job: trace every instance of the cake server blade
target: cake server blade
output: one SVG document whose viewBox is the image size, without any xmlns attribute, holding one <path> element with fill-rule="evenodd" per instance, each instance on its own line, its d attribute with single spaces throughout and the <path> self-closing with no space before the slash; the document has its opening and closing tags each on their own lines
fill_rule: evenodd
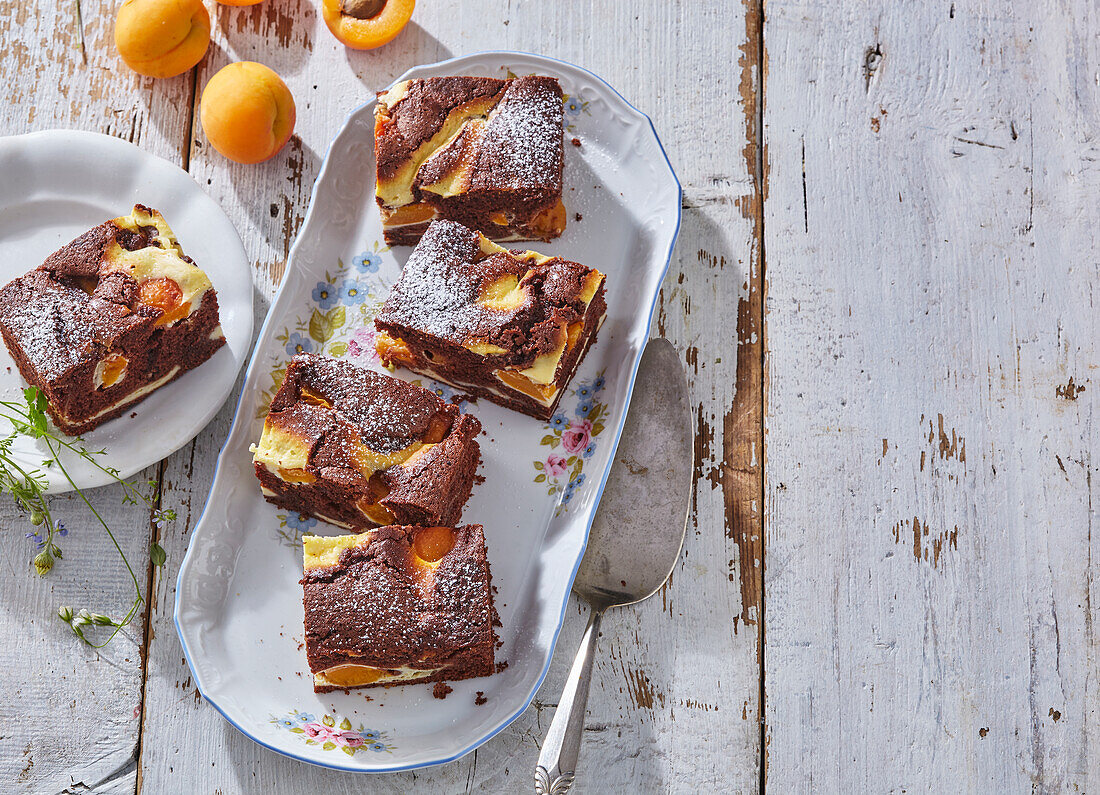
<svg viewBox="0 0 1100 795">
<path fill-rule="evenodd" d="M 677 351 L 666 339 L 651 339 L 644 350 L 629 411 L 602 498 L 595 515 L 588 543 L 572 590 L 591 605 L 590 618 L 539 757 L 535 773 L 535 791 L 541 795 L 565 795 L 574 780 L 599 629 L 603 613 L 609 607 L 627 605 L 649 597 L 665 583 L 680 556 L 692 495 L 693 431 L 686 376 Z"/>
</svg>

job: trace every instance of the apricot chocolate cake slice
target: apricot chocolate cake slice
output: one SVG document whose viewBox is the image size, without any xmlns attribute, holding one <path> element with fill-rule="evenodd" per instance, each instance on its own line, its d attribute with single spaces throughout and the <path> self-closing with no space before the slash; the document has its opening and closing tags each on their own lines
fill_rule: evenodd
<svg viewBox="0 0 1100 795">
<path fill-rule="evenodd" d="M 303 589 L 306 655 L 317 693 L 339 689 L 463 679 L 493 674 L 496 641 L 494 625 L 499 623 L 493 603 L 490 571 L 481 525 L 417 527 L 393 525 L 355 535 L 334 537 L 305 536 Z"/>
<path fill-rule="evenodd" d="M 394 523 L 419 524 L 454 524 L 470 494 L 481 452 L 476 437 L 481 429 L 479 421 L 425 389 L 342 361 L 310 354 L 299 354 L 291 360 L 282 385 L 272 400 L 258 444 L 252 446 L 255 472 L 265 497 L 274 505 L 348 529 L 361 529 Z"/>
<path fill-rule="evenodd" d="M 376 348 L 384 364 L 401 366 L 543 420 L 552 416 L 564 389 L 595 339 L 606 312 L 604 274 L 578 263 L 529 251 L 508 251 L 453 221 L 435 221 L 422 237 L 376 319 Z"/>
<path fill-rule="evenodd" d="M 494 240 L 549 240 L 562 234 L 567 219 L 562 200 L 563 140 L 563 94 L 556 79 L 540 75 L 505 79 L 459 76 L 406 80 L 379 94 L 375 111 L 376 199 L 380 208 L 386 242 L 397 245 L 414 245 L 434 218 L 454 219 Z"/>
<path fill-rule="evenodd" d="M 163 385 L 205 362 L 226 342 L 220 325 L 217 295 L 207 275 L 186 256 L 160 212 L 137 204 L 129 215 L 99 224 L 50 256 L 41 266 L 0 289 L 0 332 L 24 379 L 44 394 L 50 415 L 62 432 L 82 434 L 119 415 Z"/>
</svg>

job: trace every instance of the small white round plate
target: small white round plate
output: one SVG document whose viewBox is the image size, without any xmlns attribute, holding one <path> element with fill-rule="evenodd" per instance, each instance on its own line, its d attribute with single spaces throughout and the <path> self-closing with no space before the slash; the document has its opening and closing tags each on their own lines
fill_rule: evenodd
<svg viewBox="0 0 1100 795">
<path fill-rule="evenodd" d="M 137 202 L 159 210 L 177 236 L 185 252 L 207 273 L 217 291 L 222 325 L 227 342 L 210 360 L 156 391 L 121 416 L 84 435 L 84 445 L 90 451 L 106 450 L 96 460 L 128 477 L 172 453 L 191 440 L 212 419 L 231 391 L 251 343 L 253 316 L 252 286 L 249 262 L 239 235 L 223 211 L 184 170 L 118 138 L 82 131 L 55 130 L 0 138 L 0 286 L 38 267 L 54 251 L 101 222 L 128 214 Z M 77 487 L 84 489 L 111 483 L 112 477 L 73 454 L 61 459 Z M 20 401 L 25 384 L 6 348 L 0 345 L 0 399 Z M 48 454 L 44 444 L 20 436 L 13 444 L 13 456 L 21 466 L 39 467 Z M 40 470 L 48 478 L 52 494 L 70 490 L 70 485 L 56 466 Z M 12 430 L 6 420 L 0 420 L 0 437 Z"/>
<path fill-rule="evenodd" d="M 329 150 L 279 292 L 260 333 L 230 434 L 219 458 L 211 492 L 179 572 L 175 617 L 183 648 L 200 692 L 235 726 L 262 746 L 316 765 L 354 772 L 395 771 L 442 763 L 469 753 L 515 719 L 530 703 L 549 666 L 571 586 L 610 465 L 679 225 L 682 192 L 649 120 L 598 77 L 578 67 L 536 55 L 495 51 L 414 68 L 402 78 L 454 75 L 506 76 L 536 73 L 558 77 L 565 94 L 565 200 L 571 219 L 561 239 L 531 247 L 596 267 L 607 274 L 607 318 L 551 422 L 545 423 L 481 400 L 467 408 L 483 422 L 481 481 L 464 508 L 462 522 L 484 525 L 500 626 L 497 659 L 508 666 L 492 676 L 455 682 L 446 700 L 435 699 L 428 685 L 316 694 L 303 649 L 301 534 L 337 532 L 311 518 L 286 513 L 263 500 L 248 445 L 259 438 L 267 406 L 290 355 L 303 349 L 375 368 L 372 317 L 398 277 L 411 248 L 385 246 L 374 196 L 374 101 L 352 112 Z M 424 382 L 448 399 L 455 393 L 444 385 Z"/>
</svg>

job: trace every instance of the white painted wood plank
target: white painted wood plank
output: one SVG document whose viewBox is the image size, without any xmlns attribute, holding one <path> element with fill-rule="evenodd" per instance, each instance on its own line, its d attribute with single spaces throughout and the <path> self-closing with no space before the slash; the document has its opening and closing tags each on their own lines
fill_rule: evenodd
<svg viewBox="0 0 1100 795">
<path fill-rule="evenodd" d="M 758 625 L 745 626 L 740 618 L 758 619 L 758 605 L 742 605 L 740 542 L 751 545 L 760 520 L 735 500 L 743 483 L 760 477 L 758 453 L 738 441 L 754 435 L 730 422 L 736 401 L 753 400 L 751 388 L 736 397 L 738 314 L 730 309 L 748 291 L 754 224 L 744 216 L 753 188 L 742 149 L 746 133 L 737 45 L 746 38 L 745 18 L 717 1 L 680 7 L 644 4 L 498 2 L 479 3 L 475 12 L 457 2 L 421 3 L 411 27 L 391 45 L 373 53 L 350 53 L 335 43 L 309 5 L 218 11 L 218 51 L 199 79 L 234 57 L 260 59 L 284 75 L 298 102 L 298 129 L 290 147 L 268 164 L 250 167 L 230 165 L 204 146 L 198 130 L 190 168 L 236 222 L 257 268 L 257 296 L 263 311 L 301 219 L 324 151 L 346 114 L 413 64 L 494 47 L 533 50 L 575 62 L 602 75 L 653 118 L 684 185 L 688 209 L 659 316 L 663 332 L 688 353 L 702 438 L 696 510 L 684 557 L 668 589 L 649 603 L 605 621 L 602 659 L 596 669 L 578 792 L 754 790 L 759 777 Z M 415 773 L 363 778 L 319 770 L 266 752 L 238 733 L 197 698 L 171 622 L 175 575 L 188 541 L 182 523 L 164 538 L 170 561 L 157 585 L 141 756 L 142 790 L 153 793 L 179 790 L 235 792 L 380 791 L 527 791 L 536 755 L 585 621 L 580 609 L 571 606 L 555 660 L 536 704 L 498 738 L 457 763 Z M 193 523 L 198 518 L 230 414 L 226 410 L 192 445 L 167 463 L 165 500 Z M 708 108 L 702 116 L 683 113 L 684 106 Z M 707 142 L 733 140 L 717 152 Z"/>
<path fill-rule="evenodd" d="M 767 783 L 777 791 L 1094 791 L 1100 788 L 1100 706 L 1097 699 L 1097 550 L 1091 535 L 1097 512 L 1100 389 L 1097 136 L 1098 18 L 1091 2 L 850 4 L 772 1 L 767 7 L 766 137 L 770 175 L 765 227 L 767 269 L 766 660 Z"/>
<path fill-rule="evenodd" d="M 142 673 L 143 614 L 102 652 L 86 649 L 56 616 L 56 608 L 64 603 L 121 617 L 129 608 L 134 591 L 120 560 L 92 516 L 71 498 L 56 499 L 54 511 L 71 532 L 59 542 L 65 556 L 45 578 L 37 578 L 30 566 L 35 547 L 24 535 L 31 528 L 6 499 L 0 500 L 0 552 L 6 564 L 0 568 L 0 666 L 5 671 L 0 683 L 0 775 L 5 791 L 35 793 L 70 791 L 134 791 Z M 6 88 L 0 104 L 0 134 L 7 135 L 54 127 L 88 129 L 119 136 L 178 163 L 189 115 L 192 80 L 187 76 L 157 83 L 119 68 L 112 37 L 115 4 L 90 0 L 67 4 L 44 0 L 34 3 L 0 1 L 0 81 Z M 95 490 L 91 500 L 113 526 L 145 589 L 151 528 L 147 511 L 134 507 L 122 508 L 118 489 Z"/>
</svg>

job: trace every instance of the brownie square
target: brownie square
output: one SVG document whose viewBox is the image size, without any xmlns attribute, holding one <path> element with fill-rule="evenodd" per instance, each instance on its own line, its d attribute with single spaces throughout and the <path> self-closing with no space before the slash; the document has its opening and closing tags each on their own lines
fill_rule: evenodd
<svg viewBox="0 0 1100 795">
<path fill-rule="evenodd" d="M 455 524 L 470 494 L 481 454 L 476 438 L 481 429 L 478 420 L 425 389 L 342 361 L 311 354 L 299 354 L 291 360 L 283 383 L 273 399 L 258 444 L 252 446 L 255 473 L 267 500 L 280 507 L 355 531 L 386 524 Z"/>
<path fill-rule="evenodd" d="M 80 435 L 117 416 L 159 388 L 210 358 L 226 342 L 220 325 L 217 295 L 207 275 L 186 256 L 160 212 L 137 204 L 131 214 L 99 224 L 50 256 L 41 266 L 0 289 L 0 333 L 24 380 L 44 393 L 51 418 L 63 432 Z"/>
<path fill-rule="evenodd" d="M 306 653 L 317 693 L 339 689 L 462 679 L 493 674 L 496 639 L 493 627 L 497 622 L 483 530 L 479 524 L 456 527 L 389 526 L 357 535 L 334 537 L 305 536 L 303 589 Z"/>
<path fill-rule="evenodd" d="M 415 245 L 433 218 L 454 219 L 494 240 L 549 240 L 562 234 L 567 219 L 562 199 L 563 144 L 563 93 L 556 79 L 543 76 L 528 76 L 505 79 L 458 76 L 406 80 L 379 94 L 375 111 L 376 199 L 381 211 L 386 242 L 392 245 Z"/>
<path fill-rule="evenodd" d="M 566 386 L 595 339 L 606 313 L 604 274 L 576 262 L 527 251 L 508 251 L 453 221 L 435 221 L 418 244 L 375 321 L 377 350 L 385 365 L 399 365 L 539 419 L 551 418 Z"/>
</svg>

